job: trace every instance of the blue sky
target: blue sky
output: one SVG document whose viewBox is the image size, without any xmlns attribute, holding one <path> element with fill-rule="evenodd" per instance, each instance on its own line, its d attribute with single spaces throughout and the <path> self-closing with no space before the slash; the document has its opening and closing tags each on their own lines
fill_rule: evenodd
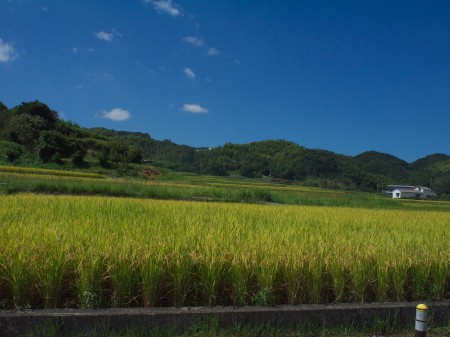
<svg viewBox="0 0 450 337">
<path fill-rule="evenodd" d="M 183 0 L 131 0 L 123 1 L 77 0 L 0 0 L 0 100 L 9 107 L 37 99 L 47 104 L 64 118 L 85 127 L 99 126 L 121 130 L 146 132 L 156 139 L 170 139 L 177 143 L 195 146 L 218 146 L 227 142 L 240 143 L 270 139 L 287 139 L 309 148 L 321 148 L 348 155 L 355 155 L 368 150 L 390 153 L 409 162 L 435 152 L 450 154 L 450 1 L 383 1 L 343 1 Z"/>
</svg>

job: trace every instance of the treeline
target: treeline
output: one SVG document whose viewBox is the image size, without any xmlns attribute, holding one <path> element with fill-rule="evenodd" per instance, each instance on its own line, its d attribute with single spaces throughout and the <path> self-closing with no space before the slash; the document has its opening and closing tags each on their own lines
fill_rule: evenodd
<svg viewBox="0 0 450 337">
<path fill-rule="evenodd" d="M 86 159 L 98 162 L 101 166 L 108 167 L 133 163 L 142 163 L 142 150 L 136 146 L 122 143 L 118 139 L 83 128 L 73 123 L 65 121 L 59 118 L 57 112 L 52 110 L 46 105 L 38 101 L 24 103 L 10 110 L 0 101 L 0 162 L 13 164 L 19 162 L 32 164 L 37 162 L 48 163 L 55 163 L 70 162 L 76 167 L 82 167 L 88 165 Z"/>
<path fill-rule="evenodd" d="M 389 184 L 407 184 L 429 186 L 441 193 L 450 194 L 450 156 L 442 154 L 434 154 L 418 160 L 411 164 L 388 154 L 369 151 L 354 157 L 341 155 L 326 150 L 309 149 L 285 140 L 271 140 L 246 144 L 237 144 L 227 143 L 222 146 L 214 148 L 195 148 L 183 145 L 178 145 L 168 140 L 159 141 L 151 138 L 148 134 L 100 129 L 95 129 L 96 131 L 134 145 L 142 149 L 144 158 L 153 165 L 168 168 L 172 170 L 224 176 L 232 175 L 253 178 L 265 177 L 274 181 L 289 183 L 297 182 L 307 185 L 326 188 L 374 191 L 384 189 Z"/>
<path fill-rule="evenodd" d="M 328 188 L 373 191 L 384 189 L 387 184 L 407 184 L 428 186 L 440 193 L 450 194 L 450 156 L 443 154 L 433 154 L 410 164 L 391 155 L 370 151 L 354 157 L 341 155 L 328 151 L 316 149 L 309 149 L 285 140 L 271 140 L 246 144 L 237 144 L 227 143 L 217 148 L 197 148 L 176 144 L 169 140 L 159 141 L 144 133 L 111 130 L 103 128 L 86 129 L 72 123 L 61 120 L 56 112 L 50 109 L 43 103 L 36 101 L 22 104 L 10 110 L 0 102 L 0 162 L 13 163 L 28 161 L 51 162 L 69 162 L 76 166 L 88 166 L 94 162 L 105 167 L 119 168 L 132 163 L 148 163 L 155 166 L 180 171 L 204 174 L 226 176 L 230 175 L 257 178 L 265 177 L 270 180 L 288 183 L 299 182 L 306 185 Z"/>
</svg>

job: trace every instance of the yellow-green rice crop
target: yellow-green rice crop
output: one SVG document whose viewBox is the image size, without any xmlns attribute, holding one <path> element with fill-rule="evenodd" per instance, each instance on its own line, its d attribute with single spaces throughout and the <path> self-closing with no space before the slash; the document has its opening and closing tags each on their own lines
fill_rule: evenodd
<svg viewBox="0 0 450 337">
<path fill-rule="evenodd" d="M 450 290 L 450 213 L 437 211 L 383 210 L 356 208 L 235 204 L 66 196 L 38 196 L 26 194 L 0 197 L 0 303 L 12 306 L 57 307 L 160 306 L 325 303 L 331 302 L 442 299 L 448 299 Z"/>
<path fill-rule="evenodd" d="M 89 173 L 73 171 L 56 170 L 26 167 L 8 166 L 0 166 L 0 173 L 4 172 L 4 173 L 27 174 L 37 175 L 58 176 L 76 177 L 87 178 L 92 178 L 101 179 L 105 177 L 101 174 L 93 173 Z"/>
<path fill-rule="evenodd" d="M 99 182 L 97 181 L 103 182 L 109 179 L 102 177 L 100 181 L 100 177 L 92 177 L 86 174 L 76 175 L 54 175 L 50 172 L 44 171 L 38 174 L 30 173 L 17 173 L 2 171 L 0 168 L 0 181 L 6 180 L 8 179 L 25 180 L 46 179 L 52 181 L 86 181 Z M 113 180 L 112 178 L 108 180 Z M 46 172 L 46 174 L 43 173 Z"/>
</svg>

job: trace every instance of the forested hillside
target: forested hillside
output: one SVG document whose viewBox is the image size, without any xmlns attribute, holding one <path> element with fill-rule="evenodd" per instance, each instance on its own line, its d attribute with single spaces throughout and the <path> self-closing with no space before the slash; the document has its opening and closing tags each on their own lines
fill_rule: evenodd
<svg viewBox="0 0 450 337">
<path fill-rule="evenodd" d="M 410 170 L 407 162 L 393 156 L 389 154 L 381 153 L 374 151 L 368 151 L 355 156 L 354 158 L 358 165 L 367 171 L 378 174 L 384 175 L 394 180 L 402 180 L 410 175 Z"/>
<path fill-rule="evenodd" d="M 23 104 L 8 110 L 4 104 L 0 103 L 0 162 L 13 163 L 33 164 L 38 162 L 47 163 L 70 163 L 76 167 L 83 167 L 88 165 L 87 159 L 98 162 L 102 166 L 112 166 L 120 164 L 140 163 L 142 159 L 142 151 L 135 146 L 122 143 L 112 137 L 83 128 L 73 123 L 64 121 L 58 117 L 57 113 L 41 102 L 36 101 Z"/>
<path fill-rule="evenodd" d="M 387 184 L 418 184 L 430 186 L 438 192 L 450 194 L 450 156 L 443 154 L 433 154 L 410 164 L 391 155 L 373 151 L 369 151 L 353 157 L 337 154 L 329 151 L 317 149 L 308 149 L 290 141 L 282 140 L 270 140 L 245 144 L 236 144 L 228 143 L 216 148 L 197 148 L 176 144 L 169 140 L 156 140 L 146 133 L 118 131 L 101 128 L 88 129 L 60 119 L 57 113 L 41 102 L 34 101 L 9 109 L 0 102 L 0 163 L 7 164 L 34 165 L 38 163 L 51 163 L 86 168 L 96 165 L 121 170 L 130 164 L 142 162 L 163 168 L 194 173 L 216 175 L 230 175 L 257 178 L 265 177 L 269 180 L 288 183 L 298 182 L 303 184 L 328 188 L 374 191 L 385 188 Z"/>
</svg>

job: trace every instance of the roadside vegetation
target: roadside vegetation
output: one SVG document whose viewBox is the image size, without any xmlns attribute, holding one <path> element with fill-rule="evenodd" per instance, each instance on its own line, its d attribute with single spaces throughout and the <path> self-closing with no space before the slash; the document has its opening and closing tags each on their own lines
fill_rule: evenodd
<svg viewBox="0 0 450 337">
<path fill-rule="evenodd" d="M 414 327 L 410 325 L 381 321 L 375 323 L 373 327 L 369 328 L 344 327 L 336 328 L 317 328 L 309 326 L 300 326 L 288 329 L 269 324 L 264 324 L 257 326 L 246 324 L 237 324 L 226 327 L 220 326 L 216 320 L 206 322 L 200 322 L 184 329 L 164 329 L 156 328 L 150 331 L 136 327 L 122 330 L 115 330 L 107 326 L 100 326 L 85 334 L 80 333 L 75 337 L 253 337 L 257 336 L 274 337 L 414 337 Z M 58 337 L 58 325 L 49 322 L 41 326 L 36 327 L 33 331 L 29 333 L 26 337 Z M 427 331 L 427 336 L 432 337 L 448 337 L 450 333 L 450 326 L 444 327 L 430 327 Z"/>
</svg>

